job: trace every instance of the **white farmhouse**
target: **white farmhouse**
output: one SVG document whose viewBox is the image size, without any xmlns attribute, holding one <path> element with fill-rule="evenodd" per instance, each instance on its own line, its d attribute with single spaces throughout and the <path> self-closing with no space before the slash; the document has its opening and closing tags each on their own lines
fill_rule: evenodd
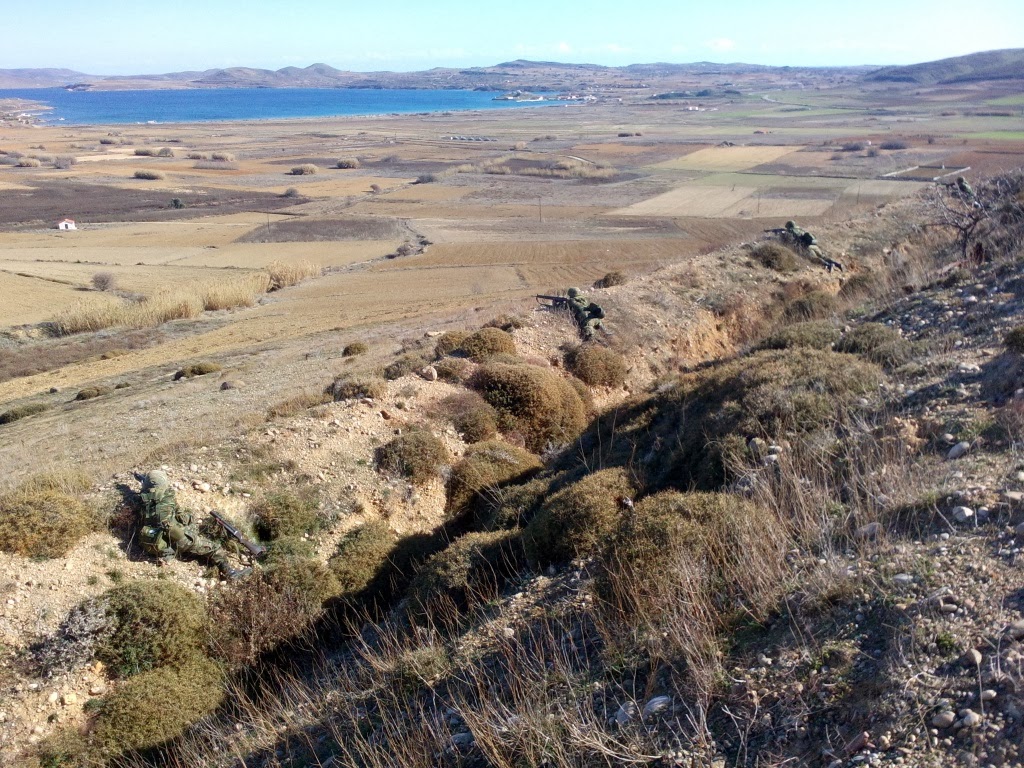
<svg viewBox="0 0 1024 768">
<path fill-rule="evenodd" d="M 66 218 L 57 223 L 57 229 L 62 231 L 75 230 L 77 229 L 74 219 Z"/>
</svg>

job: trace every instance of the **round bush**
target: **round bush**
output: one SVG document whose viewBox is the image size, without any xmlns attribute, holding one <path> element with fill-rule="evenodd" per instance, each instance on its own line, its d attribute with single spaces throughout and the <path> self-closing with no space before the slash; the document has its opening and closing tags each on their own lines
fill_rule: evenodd
<svg viewBox="0 0 1024 768">
<path fill-rule="evenodd" d="M 575 348 L 567 353 L 565 360 L 566 366 L 571 373 L 589 386 L 619 387 L 624 384 L 627 371 L 625 359 L 618 352 L 593 344 L 587 344 Z"/>
<path fill-rule="evenodd" d="M 349 357 L 364 354 L 369 350 L 368 345 L 363 342 L 354 342 L 345 346 L 342 352 L 342 357 Z"/>
<path fill-rule="evenodd" d="M 838 310 L 838 302 L 834 294 L 820 290 L 815 290 L 793 300 L 787 304 L 785 312 L 787 318 L 791 320 L 810 320 L 822 318 L 835 314 Z"/>
<path fill-rule="evenodd" d="M 618 523 L 624 498 L 632 498 L 635 492 L 634 484 L 624 470 L 617 468 L 595 472 L 563 488 L 547 499 L 523 532 L 527 554 L 532 564 L 542 566 L 552 563 L 563 563 L 573 558 L 591 555 L 603 545 Z"/>
<path fill-rule="evenodd" d="M 416 485 L 422 485 L 437 476 L 441 468 L 449 460 L 449 453 L 443 442 L 431 432 L 425 429 L 415 429 L 399 436 L 377 449 L 375 459 L 380 470 L 393 475 L 406 478 Z"/>
<path fill-rule="evenodd" d="M 913 352 L 913 345 L 901 336 L 895 329 L 880 323 L 864 323 L 847 332 L 836 345 L 835 351 L 859 355 L 890 370 L 906 363 L 911 359 Z"/>
<path fill-rule="evenodd" d="M 448 547 L 429 558 L 418 571 L 408 590 L 412 611 L 417 615 L 426 615 L 436 606 L 442 618 L 449 618 L 447 609 L 453 607 L 462 611 L 473 602 L 492 598 L 508 578 L 520 570 L 524 563 L 521 537 L 517 531 L 472 532 L 458 538 Z"/>
<path fill-rule="evenodd" d="M 607 273 L 593 284 L 595 288 L 608 288 L 626 284 L 628 280 L 627 276 L 622 271 L 614 270 Z"/>
<path fill-rule="evenodd" d="M 751 252 L 752 257 L 768 268 L 780 272 L 794 272 L 800 267 L 796 256 L 791 249 L 780 243 L 772 242 L 767 242 L 756 245 Z"/>
<path fill-rule="evenodd" d="M 476 392 L 461 392 L 445 398 L 440 405 L 440 411 L 449 418 L 462 439 L 468 443 L 475 443 L 493 438 L 497 432 L 497 412 Z"/>
<path fill-rule="evenodd" d="M 63 556 L 75 546 L 81 538 L 103 527 L 104 519 L 97 509 L 80 499 L 78 495 L 88 488 L 88 480 L 77 481 L 69 486 L 53 476 L 43 475 L 31 479 L 12 491 L 0 495 L 0 550 L 27 557 L 41 557 L 50 558 Z"/>
<path fill-rule="evenodd" d="M 204 361 L 186 366 L 175 373 L 174 380 L 179 380 L 183 378 L 191 378 L 221 371 L 222 366 L 214 362 Z"/>
<path fill-rule="evenodd" d="M 541 469 L 542 465 L 538 457 L 524 450 L 496 440 L 471 445 L 462 460 L 453 467 L 448 483 L 447 513 L 453 517 L 459 517 L 470 512 L 481 498 L 492 496 L 501 485 L 523 481 Z"/>
<path fill-rule="evenodd" d="M 513 484 L 500 486 L 485 494 L 478 495 L 475 505 L 476 525 L 485 530 L 496 530 L 513 529 L 521 527 L 533 519 L 540 505 L 549 494 L 552 482 L 548 479 L 536 478 L 522 484 Z"/>
<path fill-rule="evenodd" d="M 1009 331 L 1004 338 L 1004 343 L 1009 351 L 1019 354 L 1024 354 L 1024 326 L 1017 326 Z"/>
<path fill-rule="evenodd" d="M 336 164 L 336 168 L 341 169 L 355 169 L 361 167 L 357 158 L 344 158 L 338 160 Z"/>
<path fill-rule="evenodd" d="M 340 594 L 353 596 L 367 588 L 378 576 L 387 565 L 389 556 L 395 544 L 395 535 L 383 521 L 372 521 L 360 527 L 348 532 L 338 545 L 336 552 L 327 563 L 339 583 Z"/>
<path fill-rule="evenodd" d="M 475 373 L 470 383 L 499 414 L 499 424 L 504 431 L 517 431 L 522 435 L 529 450 L 538 453 L 554 445 L 562 445 L 576 438 L 586 424 L 586 409 L 578 393 L 566 379 L 551 370 L 524 364 L 491 363 L 483 366 Z"/>
<path fill-rule="evenodd" d="M 106 664 L 116 676 L 127 677 L 159 667 L 189 663 L 202 656 L 207 621 L 203 603 L 193 592 L 174 582 L 159 580 L 155 581 L 136 581 L 113 588 L 96 600 L 107 616 L 107 631 L 102 634 L 95 647 L 95 657 Z"/>
<path fill-rule="evenodd" d="M 113 391 L 110 387 L 98 386 L 96 387 L 89 387 L 81 390 L 76 394 L 75 401 L 83 401 L 93 399 L 108 394 Z"/>
<path fill-rule="evenodd" d="M 470 378 L 475 367 L 468 361 L 460 358 L 446 357 L 434 363 L 434 367 L 438 374 L 439 379 L 456 384 L 465 384 Z"/>
<path fill-rule="evenodd" d="M 134 172 L 134 178 L 142 180 L 161 180 L 165 178 L 164 174 L 158 171 L 144 170 L 139 170 Z"/>
<path fill-rule="evenodd" d="M 471 334 L 466 331 L 449 331 L 441 335 L 437 340 L 435 346 L 435 354 L 438 359 L 452 354 L 458 350 L 462 344 Z"/>
<path fill-rule="evenodd" d="M 268 492 L 253 505 L 251 512 L 255 529 L 259 537 L 264 540 L 272 540 L 287 536 L 297 536 L 319 530 L 324 522 L 318 511 L 319 501 L 314 490 L 309 488 L 299 490 L 283 489 Z"/>
<path fill-rule="evenodd" d="M 473 361 L 479 363 L 485 362 L 499 355 L 516 355 L 516 349 L 514 340 L 510 334 L 498 328 L 486 327 L 471 334 L 463 340 L 457 350 Z"/>
<path fill-rule="evenodd" d="M 164 667 L 136 675 L 103 700 L 90 735 L 90 740 L 102 755 L 112 757 L 130 750 L 142 750 L 160 745 L 182 734 L 188 726 L 214 711 L 224 701 L 223 675 L 214 663 L 205 659 L 197 659 L 182 668 Z"/>
<path fill-rule="evenodd" d="M 791 324 L 779 329 L 763 340 L 757 345 L 757 349 L 788 349 L 800 347 L 822 350 L 829 350 L 838 342 L 842 335 L 841 331 L 828 321 L 808 321 Z"/>
<path fill-rule="evenodd" d="M 302 165 L 291 168 L 291 175 L 315 175 L 317 172 L 317 166 L 313 164 L 302 164 Z"/>
</svg>

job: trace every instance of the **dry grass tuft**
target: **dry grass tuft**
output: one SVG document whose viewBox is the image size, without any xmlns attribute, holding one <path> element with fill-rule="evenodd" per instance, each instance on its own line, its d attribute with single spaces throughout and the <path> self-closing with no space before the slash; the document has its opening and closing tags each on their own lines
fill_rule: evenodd
<svg viewBox="0 0 1024 768">
<path fill-rule="evenodd" d="M 136 170 L 133 175 L 134 178 L 142 180 L 162 180 L 165 178 L 165 174 L 159 171 L 147 170 Z"/>
<path fill-rule="evenodd" d="M 471 334 L 464 339 L 455 351 L 478 363 L 486 362 L 499 355 L 516 355 L 516 348 L 514 340 L 510 334 L 496 327 L 486 327 Z"/>
<path fill-rule="evenodd" d="M 315 175 L 318 170 L 317 166 L 313 164 L 302 164 L 291 169 L 290 173 L 297 176 L 302 175 Z"/>
<path fill-rule="evenodd" d="M 475 368 L 473 364 L 466 360 L 452 357 L 446 357 L 433 364 L 438 374 L 439 379 L 456 384 L 464 384 L 469 381 Z"/>
<path fill-rule="evenodd" d="M 222 366 L 217 363 L 209 361 L 204 361 L 188 365 L 178 371 L 174 375 L 174 380 L 186 379 L 218 372 L 222 370 Z"/>
<path fill-rule="evenodd" d="M 757 344 L 756 349 L 770 349 L 777 350 L 799 348 L 807 348 L 821 350 L 829 350 L 838 342 L 842 335 L 841 331 L 829 321 L 807 321 L 787 325 L 774 332 Z"/>
<path fill-rule="evenodd" d="M 453 467 L 448 483 L 447 515 L 456 518 L 472 513 L 479 507 L 499 494 L 501 486 L 516 483 L 521 483 L 540 470 L 542 465 L 538 457 L 520 448 L 495 440 L 491 440 L 470 446 L 462 460 Z"/>
<path fill-rule="evenodd" d="M 797 271 L 799 267 L 799 262 L 795 253 L 785 245 L 775 242 L 766 242 L 756 245 L 751 251 L 751 256 L 764 266 L 775 271 L 787 273 Z"/>
<path fill-rule="evenodd" d="M 112 392 L 112 388 L 104 386 L 96 386 L 82 389 L 76 394 L 75 401 L 83 401 L 97 398 Z"/>
<path fill-rule="evenodd" d="M 351 357 L 367 353 L 369 349 L 368 345 L 363 342 L 354 342 L 345 346 L 342 352 L 342 357 Z"/>
<path fill-rule="evenodd" d="M 28 557 L 41 557 L 50 558 L 62 556 L 75 546 L 81 538 L 104 527 L 104 517 L 96 508 L 79 498 L 92 484 L 82 473 L 69 472 L 38 475 L 22 483 L 19 487 L 0 496 L 0 550 Z"/>
<path fill-rule="evenodd" d="M 274 291 L 297 284 L 307 279 L 322 276 L 323 270 L 321 266 L 308 262 L 273 262 L 264 268 L 270 278 L 270 284 L 269 291 Z"/>
<path fill-rule="evenodd" d="M 50 409 L 50 405 L 43 403 L 33 403 L 12 408 L 0 413 L 0 425 L 12 423 L 21 419 L 44 412 Z"/>
<path fill-rule="evenodd" d="M 384 379 L 371 377 L 352 377 L 345 375 L 336 378 L 334 382 L 328 387 L 325 393 L 329 395 L 336 401 L 367 398 L 376 400 L 385 397 L 387 393 L 387 384 Z"/>
<path fill-rule="evenodd" d="M 829 317 L 838 313 L 840 305 L 835 295 L 827 291 L 819 290 L 813 290 L 788 302 L 785 308 L 785 312 L 787 319 L 795 321 L 804 321 Z"/>
<path fill-rule="evenodd" d="M 338 545 L 337 550 L 328 563 L 339 584 L 340 592 L 343 596 L 354 597 L 368 588 L 387 566 L 389 556 L 395 544 L 395 535 L 383 521 L 376 520 L 368 523 L 347 533 Z"/>
<path fill-rule="evenodd" d="M 913 344 L 904 338 L 894 329 L 883 324 L 870 322 L 858 325 L 845 334 L 835 347 L 837 352 L 856 354 L 881 366 L 887 370 L 892 370 L 908 362 L 912 357 L 914 350 Z"/>
<path fill-rule="evenodd" d="M 209 311 L 224 310 L 242 307 L 250 307 L 256 304 L 259 296 L 269 291 L 272 285 L 272 278 L 266 273 L 254 273 L 230 280 L 225 280 L 214 283 L 202 289 L 201 296 L 204 310 Z"/>
<path fill-rule="evenodd" d="M 619 270 L 614 270 L 607 273 L 601 278 L 594 283 L 594 288 L 603 289 L 623 285 L 628 282 L 628 278 L 626 274 Z"/>
<path fill-rule="evenodd" d="M 469 331 L 451 331 L 443 333 L 437 340 L 435 347 L 435 354 L 437 358 L 442 358 L 451 355 L 456 352 L 470 335 Z"/>
<path fill-rule="evenodd" d="M 1009 351 L 1019 354 L 1024 354 L 1024 326 L 1017 326 L 1009 331 L 1004 338 L 1004 344 Z"/>
<path fill-rule="evenodd" d="M 355 169 L 360 167 L 360 161 L 356 158 L 345 158 L 337 160 L 336 164 L 336 168 L 341 169 Z"/>
<path fill-rule="evenodd" d="M 283 400 L 270 407 L 267 412 L 267 419 L 292 417 L 305 412 L 311 408 L 333 401 L 333 395 L 326 393 L 315 393 L 307 392 Z"/>
<path fill-rule="evenodd" d="M 439 412 L 450 420 L 462 439 L 468 443 L 475 443 L 492 438 L 496 435 L 498 418 L 495 410 L 476 392 L 460 392 L 445 398 L 439 405 Z"/>
</svg>

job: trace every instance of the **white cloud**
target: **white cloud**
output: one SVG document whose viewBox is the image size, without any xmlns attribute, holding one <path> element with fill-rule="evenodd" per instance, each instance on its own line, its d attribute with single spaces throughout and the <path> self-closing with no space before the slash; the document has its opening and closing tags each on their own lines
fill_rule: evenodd
<svg viewBox="0 0 1024 768">
<path fill-rule="evenodd" d="M 712 50 L 720 52 L 729 51 L 733 50 L 736 46 L 736 42 L 728 38 L 717 38 L 707 41 L 706 46 Z"/>
<path fill-rule="evenodd" d="M 563 41 L 557 45 L 557 50 L 562 53 L 569 53 L 572 51 L 572 47 L 567 43 Z"/>
<path fill-rule="evenodd" d="M 614 53 L 627 53 L 631 51 L 631 49 L 627 47 L 614 43 L 610 43 L 605 46 L 605 50 Z"/>
</svg>

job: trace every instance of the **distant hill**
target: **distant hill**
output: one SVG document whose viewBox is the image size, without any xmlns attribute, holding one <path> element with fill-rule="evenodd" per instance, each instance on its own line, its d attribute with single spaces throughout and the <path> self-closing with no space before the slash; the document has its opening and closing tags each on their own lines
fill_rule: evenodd
<svg viewBox="0 0 1024 768">
<path fill-rule="evenodd" d="M 96 80 L 94 76 L 67 69 L 47 69 L 14 69 L 0 70 L 0 88 L 9 89 L 54 87 L 76 82 Z"/>
<path fill-rule="evenodd" d="M 985 80 L 1016 79 L 1024 79 L 1024 49 L 1006 49 L 984 52 L 913 65 L 884 67 L 869 74 L 865 79 L 871 81 L 905 82 L 923 85 L 934 84 L 949 84 Z"/>
</svg>

